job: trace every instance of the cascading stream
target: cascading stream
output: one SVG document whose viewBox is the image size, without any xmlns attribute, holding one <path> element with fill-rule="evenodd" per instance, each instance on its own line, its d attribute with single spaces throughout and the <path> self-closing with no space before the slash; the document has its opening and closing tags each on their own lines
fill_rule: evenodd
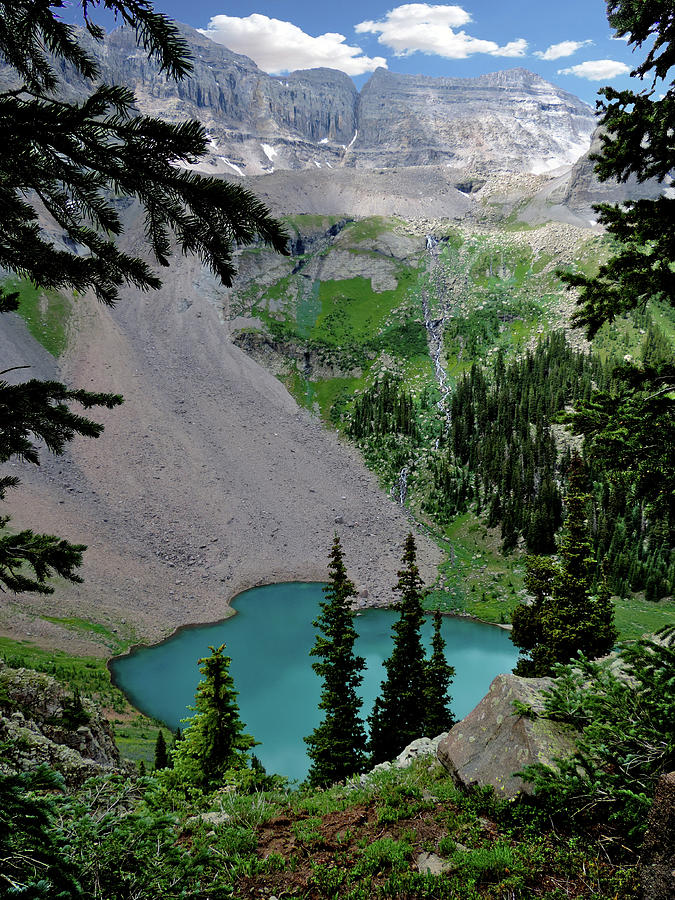
<svg viewBox="0 0 675 900">
<path fill-rule="evenodd" d="M 450 390 L 447 373 L 443 363 L 442 355 L 445 318 L 444 306 L 441 306 L 441 313 L 439 318 L 432 318 L 430 299 L 430 290 L 433 286 L 438 269 L 440 246 L 439 241 L 432 235 L 426 235 L 426 242 L 428 279 L 421 292 L 421 300 L 430 356 L 434 367 L 434 372 L 441 396 L 437 404 L 438 410 L 449 428 L 451 421 L 451 409 L 447 401 Z M 437 284 L 438 289 L 442 286 Z"/>
<path fill-rule="evenodd" d="M 440 242 L 432 235 L 426 234 L 427 268 L 428 279 L 421 292 L 421 301 L 429 351 L 434 368 L 434 372 L 441 396 L 437 404 L 438 409 L 448 428 L 451 423 L 451 409 L 447 401 L 450 390 L 447 373 L 442 361 L 443 334 L 445 319 L 445 310 L 442 305 L 440 318 L 433 318 L 430 303 L 430 290 L 434 285 L 435 277 L 439 269 Z M 400 471 L 391 491 L 393 497 L 403 506 L 407 498 L 409 467 L 406 463 Z M 438 282 L 436 286 L 440 292 L 443 286 Z M 439 439 L 436 439 L 436 450 L 439 445 Z"/>
<path fill-rule="evenodd" d="M 402 507 L 404 506 L 407 498 L 409 467 L 406 463 L 400 471 L 396 481 L 392 487 L 392 495 Z"/>
</svg>

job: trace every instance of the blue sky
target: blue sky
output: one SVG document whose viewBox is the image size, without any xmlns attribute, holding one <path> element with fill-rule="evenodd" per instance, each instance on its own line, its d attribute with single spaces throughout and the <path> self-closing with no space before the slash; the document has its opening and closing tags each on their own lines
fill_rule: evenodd
<svg viewBox="0 0 675 900">
<path fill-rule="evenodd" d="M 322 65 L 345 70 L 360 86 L 379 64 L 397 72 L 442 76 L 467 77 L 522 65 L 593 104 L 599 87 L 608 83 L 618 88 L 630 86 L 629 70 L 644 56 L 644 51 L 634 55 L 623 40 L 612 39 L 603 0 L 571 0 L 549 3 L 538 0 L 469 0 L 457 4 L 423 3 L 397 4 L 391 0 L 340 0 L 336 4 L 314 0 L 240 0 L 228 3 L 223 0 L 156 0 L 155 9 L 206 32 L 210 37 L 254 59 L 263 70 L 273 73 Z"/>
</svg>

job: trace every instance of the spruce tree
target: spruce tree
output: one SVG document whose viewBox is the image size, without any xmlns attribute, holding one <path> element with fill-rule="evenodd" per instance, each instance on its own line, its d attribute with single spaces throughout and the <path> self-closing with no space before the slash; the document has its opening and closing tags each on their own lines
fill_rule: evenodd
<svg viewBox="0 0 675 900">
<path fill-rule="evenodd" d="M 409 743 L 423 735 L 425 720 L 424 702 L 426 677 L 424 652 L 421 640 L 421 627 L 423 616 L 421 603 L 423 585 L 416 562 L 416 548 L 413 535 L 409 534 L 404 544 L 403 567 L 398 573 L 398 581 L 395 588 L 401 595 L 399 603 L 400 617 L 392 626 L 393 647 L 391 655 L 385 662 L 386 678 L 381 684 L 381 692 L 375 703 L 369 720 L 370 728 L 370 749 L 372 762 L 376 764 L 393 758 Z"/>
<path fill-rule="evenodd" d="M 114 305 L 124 284 L 141 290 L 158 289 L 162 282 L 143 254 L 131 256 L 117 245 L 124 229 L 119 212 L 122 198 L 134 199 L 145 212 L 145 238 L 154 264 L 168 267 L 174 242 L 186 253 L 195 254 L 227 286 L 233 281 L 233 249 L 260 239 L 285 253 L 286 236 L 282 227 L 250 192 L 226 181 L 200 176 L 187 168 L 205 154 L 208 143 L 205 129 L 196 121 L 169 123 L 138 113 L 133 93 L 126 88 L 99 83 L 99 68 L 85 44 L 103 39 L 104 33 L 92 18 L 97 7 L 113 12 L 119 22 L 134 29 L 140 45 L 170 78 L 181 79 L 191 72 L 188 48 L 174 23 L 155 11 L 150 0 L 80 0 L 87 34 L 60 20 L 58 10 L 74 5 L 63 0 L 0 0 L 0 49 L 5 89 L 0 91 L 0 209 L 0 271 L 31 281 L 36 287 L 81 293 L 91 289 L 104 304 Z M 113 407 L 122 401 L 118 396 L 68 388 L 61 383 L 32 380 L 14 386 L 3 380 L 6 370 L 0 372 L 0 464 L 16 457 L 38 464 L 38 447 L 57 453 L 77 434 L 96 437 L 103 428 L 71 409 L 71 405 Z M 0 515 L 0 589 L 51 593 L 49 578 L 55 574 L 75 582 L 85 546 L 29 530 L 12 534 L 7 516 Z M 81 101 L 68 100 L 62 93 L 58 72 L 69 69 L 88 93 Z M 19 292 L 0 286 L 0 313 L 18 309 Z M 0 499 L 19 482 L 13 475 L 0 478 Z M 64 235 L 57 246 L 49 236 L 49 232 Z"/>
<path fill-rule="evenodd" d="M 601 153 L 597 154 L 595 171 L 601 181 L 615 179 L 623 183 L 633 176 L 640 183 L 652 178 L 669 185 L 673 167 L 673 130 L 675 126 L 675 82 L 671 76 L 675 61 L 675 33 L 673 27 L 673 2 L 607 0 L 608 20 L 614 31 L 635 49 L 646 49 L 646 55 L 631 74 L 646 83 L 640 92 L 603 87 L 598 105 L 603 129 Z M 675 542 L 675 366 L 668 360 L 645 360 L 645 365 L 628 364 L 618 369 L 619 390 L 597 390 L 578 406 L 572 421 L 576 432 L 586 435 L 589 456 L 602 461 L 603 466 L 647 503 L 647 514 L 668 516 L 671 545 Z M 563 280 L 580 291 L 575 323 L 585 328 L 590 338 L 605 324 L 630 311 L 644 312 L 651 300 L 675 306 L 675 199 L 665 191 L 655 200 L 642 199 L 615 205 L 603 204 L 594 207 L 599 221 L 613 239 L 614 253 L 592 277 L 576 273 L 563 273 Z"/>
<path fill-rule="evenodd" d="M 442 617 L 440 611 L 435 611 L 433 620 L 432 654 L 425 666 L 425 718 L 424 731 L 425 735 L 431 738 L 449 730 L 454 725 L 455 720 L 450 708 L 451 698 L 449 694 L 449 688 L 455 673 L 454 667 L 448 664 L 445 653 L 446 645 L 441 632 Z"/>
<path fill-rule="evenodd" d="M 595 596 L 592 591 L 595 562 L 591 546 L 587 514 L 589 495 L 587 491 L 585 466 L 577 453 L 571 460 L 566 498 L 567 516 L 557 564 L 537 557 L 527 563 L 526 585 L 534 595 L 534 604 L 530 607 L 519 607 L 514 610 L 511 637 L 514 644 L 528 653 L 529 657 L 519 660 L 515 670 L 518 675 L 539 676 L 550 674 L 553 664 L 570 662 L 580 651 L 591 660 L 611 651 L 616 637 L 611 600 L 605 585 Z"/>
<path fill-rule="evenodd" d="M 240 717 L 234 682 L 229 670 L 231 658 L 224 655 L 225 643 L 217 648 L 209 647 L 212 655 L 199 660 L 201 673 L 204 677 L 198 686 L 193 709 L 195 713 L 174 750 L 174 768 L 183 776 L 197 784 L 205 786 L 212 786 L 219 782 L 229 769 L 239 769 L 247 767 L 249 759 L 247 751 L 257 744 L 254 738 L 244 731 L 245 726 Z"/>
<path fill-rule="evenodd" d="M 157 736 L 155 746 L 154 767 L 155 771 L 167 768 L 169 765 L 167 748 L 165 739 L 162 730 L 160 730 Z"/>
<path fill-rule="evenodd" d="M 310 654 L 320 659 L 312 664 L 312 668 L 324 680 L 319 708 L 326 712 L 323 721 L 305 740 L 309 747 L 308 754 L 312 762 L 308 776 L 311 786 L 326 786 L 346 778 L 363 770 L 366 760 L 366 736 L 363 722 L 359 715 L 362 702 L 356 692 L 363 679 L 364 657 L 354 655 L 354 645 L 357 635 L 349 599 L 357 595 L 353 583 L 348 579 L 339 537 L 335 535 L 329 562 L 329 582 L 324 588 L 325 599 L 320 604 L 321 612 L 313 624 L 320 631 Z"/>
<path fill-rule="evenodd" d="M 73 856 L 63 839 L 63 808 L 54 795 L 65 791 L 63 776 L 43 764 L 34 767 L 28 772 L 12 773 L 10 759 L 7 753 L 8 772 L 0 772 L 0 879 L 4 896 L 36 900 L 40 898 L 67 898 L 71 900 L 85 896 Z"/>
<path fill-rule="evenodd" d="M 515 674 L 525 677 L 536 677 L 549 673 L 555 661 L 552 652 L 544 638 L 544 619 L 548 613 L 554 580 L 558 571 L 558 564 L 550 558 L 541 556 L 527 556 L 525 560 L 525 574 L 524 583 L 527 590 L 533 598 L 531 604 L 517 606 L 512 613 L 512 624 L 511 639 L 524 655 L 520 657 L 514 669 Z"/>
</svg>

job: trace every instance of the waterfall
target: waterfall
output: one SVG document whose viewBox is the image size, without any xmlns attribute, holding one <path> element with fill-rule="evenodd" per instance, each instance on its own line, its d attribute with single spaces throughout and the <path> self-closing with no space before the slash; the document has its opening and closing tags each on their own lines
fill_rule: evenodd
<svg viewBox="0 0 675 900">
<path fill-rule="evenodd" d="M 400 471 L 397 478 L 392 487 L 391 492 L 391 496 L 403 507 L 407 498 L 407 486 L 409 471 L 408 465 L 406 463 Z"/>
</svg>

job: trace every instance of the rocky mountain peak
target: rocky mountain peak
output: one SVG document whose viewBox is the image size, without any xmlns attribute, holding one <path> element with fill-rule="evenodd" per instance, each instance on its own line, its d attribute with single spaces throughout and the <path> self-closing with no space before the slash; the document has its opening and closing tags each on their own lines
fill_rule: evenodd
<svg viewBox="0 0 675 900">
<path fill-rule="evenodd" d="M 140 111 L 175 121 L 191 116 L 202 121 L 211 136 L 209 155 L 198 167 L 207 173 L 243 176 L 266 174 L 279 170 L 355 168 L 374 169 L 443 165 L 480 174 L 543 173 L 573 163 L 588 149 L 596 118 L 592 109 L 577 98 L 521 67 L 471 78 L 407 75 L 380 68 L 374 72 L 359 93 L 346 73 L 326 68 L 294 71 L 287 75 L 269 76 L 251 60 L 215 42 L 187 25 L 179 29 L 192 50 L 193 75 L 178 84 L 170 80 L 136 43 L 135 31 L 124 26 L 110 33 L 100 45 L 83 33 L 82 40 L 100 62 L 102 79 L 134 89 Z M 71 95 L 86 88 L 64 69 L 65 91 Z"/>
<path fill-rule="evenodd" d="M 358 118 L 359 133 L 348 164 L 369 167 L 446 164 L 458 169 L 469 169 L 484 173 L 545 172 L 573 162 L 588 148 L 595 123 L 594 110 L 578 99 L 522 67 L 471 78 L 412 76 L 377 70 L 361 91 Z"/>
</svg>

